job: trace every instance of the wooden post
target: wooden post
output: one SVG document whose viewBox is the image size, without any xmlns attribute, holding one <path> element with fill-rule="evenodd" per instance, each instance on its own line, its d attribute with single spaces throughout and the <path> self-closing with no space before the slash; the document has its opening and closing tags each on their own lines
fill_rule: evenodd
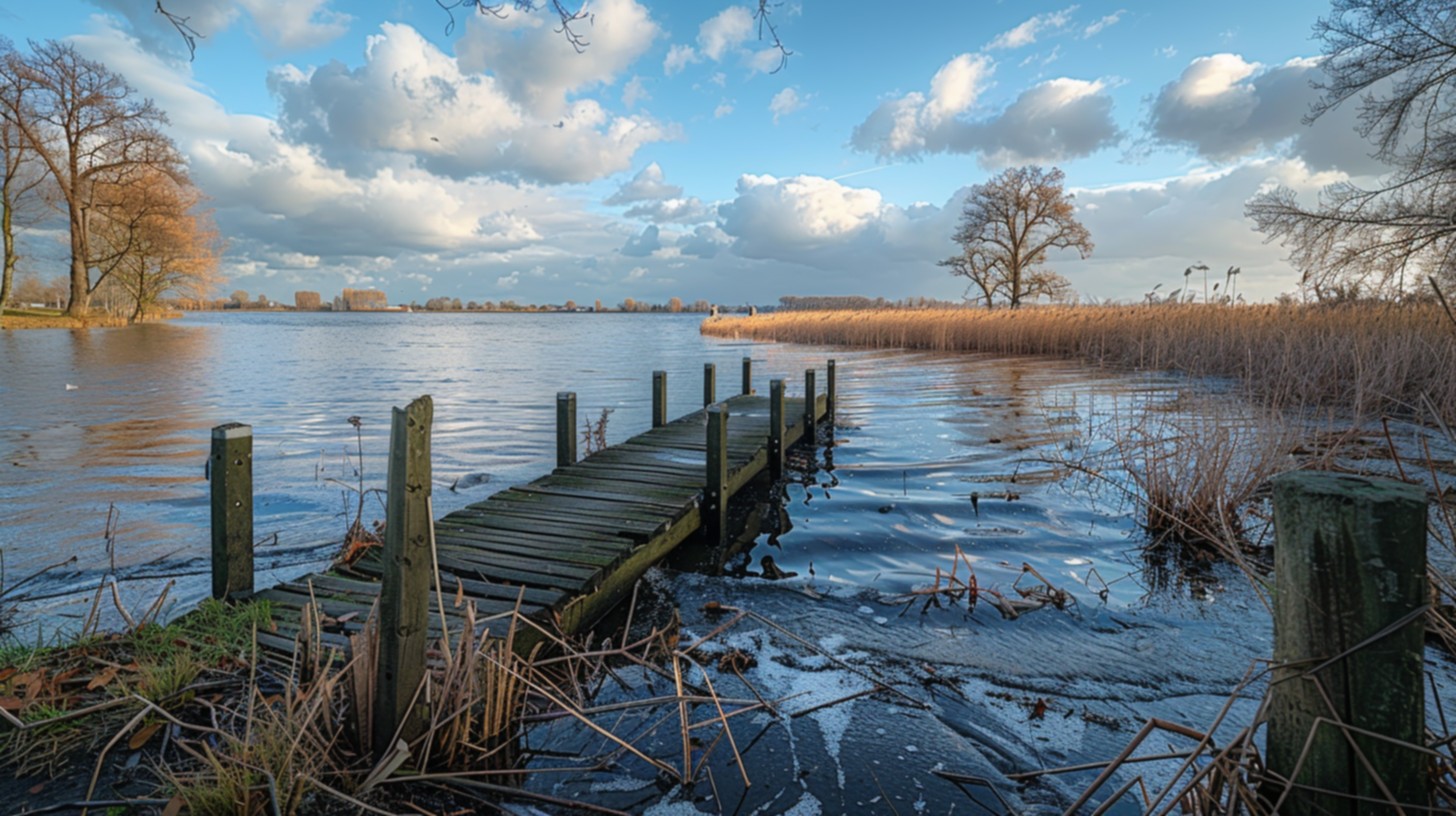
<svg viewBox="0 0 1456 816">
<path fill-rule="evenodd" d="M 749 395 L 753 393 L 752 386 L 752 361 L 751 357 L 742 357 L 742 394 Z"/>
<path fill-rule="evenodd" d="M 1276 666 L 1271 682 L 1268 743 L 1269 796 L 1278 799 L 1278 777 L 1289 779 L 1306 748 L 1316 718 L 1323 717 L 1414 745 L 1424 745 L 1423 616 L 1416 612 L 1426 603 L 1426 497 L 1422 488 L 1393 480 L 1300 470 L 1273 479 L 1276 589 L 1274 617 L 1274 658 Z M 1319 724 L 1294 783 L 1335 792 L 1334 796 L 1296 787 L 1289 791 L 1279 812 L 1297 814 L 1343 814 L 1394 813 L 1397 809 L 1375 803 L 1388 801 L 1338 725 Z M 1429 804 L 1428 757 L 1413 750 L 1352 732 L 1353 741 L 1397 802 L 1424 810 Z M 1404 618 L 1402 627 L 1358 649 L 1359 644 Z"/>
<path fill-rule="evenodd" d="M 827 363 L 826 388 L 827 402 L 825 415 L 831 430 L 833 430 L 836 406 L 836 361 L 830 358 Z"/>
<path fill-rule="evenodd" d="M 668 421 L 667 414 L 667 371 L 654 371 L 652 377 L 652 427 L 657 428 L 666 425 Z"/>
<path fill-rule="evenodd" d="M 804 418 L 805 438 L 811 446 L 815 443 L 816 433 L 817 411 L 816 384 L 815 380 L 816 374 L 812 368 L 805 371 L 805 393 Z"/>
<path fill-rule="evenodd" d="M 252 594 L 254 587 L 253 543 L 252 428 L 246 424 L 228 423 L 213 427 L 209 468 L 211 487 L 212 595 L 219 599 L 245 598 Z"/>
<path fill-rule="evenodd" d="M 705 363 L 704 368 L 704 380 L 703 384 L 704 404 L 705 407 L 712 404 L 716 401 L 715 397 L 716 391 L 716 366 L 712 363 Z"/>
<path fill-rule="evenodd" d="M 727 425 L 729 414 L 727 406 L 723 404 L 715 404 L 707 407 L 706 468 L 706 480 L 702 518 L 702 524 L 708 543 L 716 545 L 726 540 L 727 522 L 727 497 L 725 493 L 727 481 Z"/>
<path fill-rule="evenodd" d="M 784 381 L 780 379 L 770 379 L 770 411 L 768 457 L 770 475 L 775 481 L 783 475 L 785 423 Z"/>
<path fill-rule="evenodd" d="M 574 392 L 557 392 L 556 399 L 557 467 L 563 467 L 575 464 L 578 452 L 576 430 L 577 411 L 576 406 L 576 396 Z"/>
<path fill-rule="evenodd" d="M 428 508 L 432 489 L 430 443 L 433 414 L 432 399 L 427 395 L 414 400 L 406 409 L 394 408 L 387 479 L 385 533 L 382 554 L 383 571 L 379 599 L 379 649 L 372 732 L 376 759 L 392 751 L 396 735 L 408 741 L 422 733 L 426 719 L 419 703 L 411 707 L 425 672 L 428 604 L 431 588 L 432 521 Z"/>
</svg>

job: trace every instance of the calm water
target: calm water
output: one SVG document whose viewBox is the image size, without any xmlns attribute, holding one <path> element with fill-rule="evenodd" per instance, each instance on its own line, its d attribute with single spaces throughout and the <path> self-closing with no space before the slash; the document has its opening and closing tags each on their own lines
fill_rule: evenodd
<svg viewBox="0 0 1456 816">
<path fill-rule="evenodd" d="M 77 560 L 28 585 L 24 614 L 37 628 L 83 614 L 87 594 L 115 564 L 131 603 L 144 607 L 169 579 L 176 604 L 192 603 L 207 591 L 208 495 L 203 473 L 211 426 L 233 420 L 254 425 L 260 584 L 324 564 L 346 526 L 345 506 L 360 463 L 351 415 L 363 418 L 363 482 L 382 486 L 390 409 L 426 392 L 435 398 L 435 510 L 443 513 L 549 471 L 554 463 L 554 394 L 575 389 L 582 419 L 610 407 L 609 441 L 619 441 L 650 426 L 650 371 L 668 370 L 671 415 L 699 405 L 703 362 L 718 364 L 720 396 L 738 390 L 740 358 L 753 357 L 756 389 L 782 375 L 800 393 L 804 368 L 838 360 L 840 407 L 833 470 L 802 465 L 786 487 L 786 530 L 760 539 L 727 575 L 655 569 L 647 585 L 656 608 L 680 608 L 687 640 L 716 626 L 699 609 L 707 599 L 752 609 L 817 644 L 821 651 L 904 688 L 928 709 L 870 696 L 784 720 L 748 714 L 734 730 L 754 785 L 745 789 L 726 749 L 711 756 L 712 785 L 685 791 L 659 786 L 645 764 L 574 778 L 538 776 L 534 788 L 649 813 L 982 812 L 962 793 L 930 772 L 937 768 L 985 777 L 1019 809 L 1065 806 L 1089 776 L 1060 777 L 1022 788 L 1004 776 L 1017 771 L 1112 757 L 1150 715 L 1204 728 L 1253 661 L 1272 652 L 1268 615 L 1240 576 L 1214 568 L 1191 585 L 1181 571 L 1141 559 L 1134 508 L 1106 485 L 1065 471 L 1058 462 L 1097 452 L 1099 421 L 1153 404 L 1174 405 L 1183 384 L 1173 378 L 1097 372 L 1066 361 L 834 350 L 702 338 L 697 316 L 223 314 L 122 330 L 0 332 L 0 537 L 8 583 L 73 556 Z M 1011 592 L 1025 563 L 1072 592 L 1076 605 L 1003 620 L 988 608 L 902 612 L 894 596 L 930 582 L 937 567 L 949 570 L 957 546 L 974 562 L 980 585 Z M 798 695 L 788 711 L 809 708 L 864 689 L 865 679 L 749 620 L 721 639 L 759 657 L 745 676 L 766 696 Z M 559 724 L 532 733 L 533 746 L 591 754 L 604 748 Z M 646 732 L 639 743 L 665 757 L 680 749 L 676 729 Z M 764 553 L 798 577 L 780 582 L 757 577 Z M 1256 704 L 1257 687 L 1234 707 L 1241 724 Z M 116 515 L 110 551 L 105 537 L 109 510 Z"/>
</svg>

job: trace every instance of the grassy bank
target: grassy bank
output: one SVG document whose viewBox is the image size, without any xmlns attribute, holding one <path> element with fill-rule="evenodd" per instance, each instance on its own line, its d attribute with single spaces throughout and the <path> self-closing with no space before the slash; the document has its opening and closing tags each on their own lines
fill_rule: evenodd
<svg viewBox="0 0 1456 816">
<path fill-rule="evenodd" d="M 132 324 L 127 317 L 96 312 L 85 318 L 76 318 L 68 316 L 62 310 L 51 309 L 6 308 L 0 315 L 0 329 L 74 329 L 116 327 Z M 149 315 L 145 322 L 181 317 L 180 313 L 168 312 L 163 314 Z"/>
<path fill-rule="evenodd" d="M 1052 355 L 1084 359 L 1096 365 L 1134 369 L 1174 370 L 1201 377 L 1225 377 L 1242 383 L 1274 407 L 1332 406 L 1366 418 L 1383 412 L 1434 414 L 1448 424 L 1456 423 L 1456 328 L 1439 306 L 1361 305 L 1335 307 L 1263 305 L 1220 307 L 1202 305 L 1053 307 L 987 311 L 979 309 L 786 312 L 750 317 L 723 317 L 704 322 L 702 332 L 713 336 L 867 347 Z"/>
</svg>

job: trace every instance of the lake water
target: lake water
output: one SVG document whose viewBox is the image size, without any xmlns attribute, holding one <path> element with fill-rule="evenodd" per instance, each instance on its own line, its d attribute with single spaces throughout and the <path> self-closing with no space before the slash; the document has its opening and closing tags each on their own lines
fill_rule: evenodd
<svg viewBox="0 0 1456 816">
<path fill-rule="evenodd" d="M 651 812 L 981 812 L 966 795 L 932 773 L 936 768 L 983 777 L 1023 812 L 1065 805 L 1090 778 L 1086 773 L 1019 787 L 1006 773 L 1113 757 L 1149 716 L 1205 728 L 1254 660 L 1272 653 L 1269 616 L 1243 577 L 1220 566 L 1189 574 L 1142 558 L 1135 509 L 1117 490 L 1060 465 L 1097 450 L 1101 421 L 1154 404 L 1173 406 L 1186 385 L 1173 377 L 1096 371 L 1068 361 L 783 346 L 703 338 L 696 315 L 338 314 L 226 313 L 119 330 L 0 332 L 0 535 L 7 583 L 75 557 L 24 587 L 21 632 L 39 632 L 82 615 L 99 580 L 111 570 L 123 577 L 127 601 L 144 608 L 168 580 L 175 604 L 191 604 L 208 591 L 209 490 L 203 474 L 211 426 L 233 420 L 253 425 L 259 585 L 323 565 L 343 534 L 360 461 L 351 415 L 361 417 L 364 485 L 382 486 L 390 409 L 426 392 L 435 398 L 434 503 L 438 515 L 548 472 L 554 464 L 554 394 L 574 389 L 583 420 L 611 408 L 607 439 L 617 442 L 650 427 L 650 372 L 668 370 L 671 416 L 701 404 L 703 363 L 717 363 L 720 397 L 738 390 L 741 357 L 753 357 L 756 389 L 781 376 L 800 394 L 804 369 L 838 360 L 839 426 L 829 471 L 822 450 L 785 487 L 788 530 L 765 536 L 725 575 L 654 569 L 647 584 L 655 605 L 681 609 L 685 641 L 716 626 L 699 608 L 709 599 L 753 610 L 818 646 L 811 651 L 750 619 L 724 639 L 759 656 L 745 676 L 768 696 L 798 695 L 789 710 L 806 709 L 864 689 L 865 679 L 844 664 L 895 683 L 927 707 L 880 694 L 781 720 L 754 713 L 734 728 L 753 785 L 745 787 L 726 749 L 708 758 L 714 784 L 685 791 L 659 785 L 645 764 L 572 779 L 543 775 L 530 784 L 543 792 Z M 975 567 L 979 585 L 1012 593 L 1026 563 L 1077 601 L 1005 621 L 990 608 L 906 610 L 893 600 L 952 567 L 957 546 Z M 533 744 L 592 752 L 579 730 L 556 725 L 532 733 Z M 797 578 L 770 582 L 757 575 L 757 562 L 766 552 Z M 677 732 L 641 735 L 642 745 L 671 756 Z M 1233 720 L 1243 723 L 1257 703 L 1258 685 L 1236 702 Z"/>
</svg>

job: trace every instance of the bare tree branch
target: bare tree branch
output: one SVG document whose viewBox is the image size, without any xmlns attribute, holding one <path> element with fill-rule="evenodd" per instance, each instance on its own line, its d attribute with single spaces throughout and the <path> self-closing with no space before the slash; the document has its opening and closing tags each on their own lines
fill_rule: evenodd
<svg viewBox="0 0 1456 816">
<path fill-rule="evenodd" d="M 1301 274 L 1301 284 L 1319 299 L 1358 297 L 1402 297 L 1418 291 L 1423 276 L 1456 281 L 1456 79 L 1456 13 L 1442 0 L 1334 0 L 1331 15 L 1318 21 L 1314 31 L 1327 48 L 1322 67 L 1326 79 L 1315 86 L 1323 92 L 1306 119 L 1307 123 L 1356 98 L 1360 107 L 1358 132 L 1376 147 L 1375 157 L 1390 167 L 1389 173 L 1369 189 L 1346 181 L 1325 188 L 1311 207 L 1301 204 L 1292 190 L 1282 187 L 1263 192 L 1250 201 L 1245 210 L 1269 241 L 1279 241 L 1290 250 L 1289 260 Z"/>
</svg>

